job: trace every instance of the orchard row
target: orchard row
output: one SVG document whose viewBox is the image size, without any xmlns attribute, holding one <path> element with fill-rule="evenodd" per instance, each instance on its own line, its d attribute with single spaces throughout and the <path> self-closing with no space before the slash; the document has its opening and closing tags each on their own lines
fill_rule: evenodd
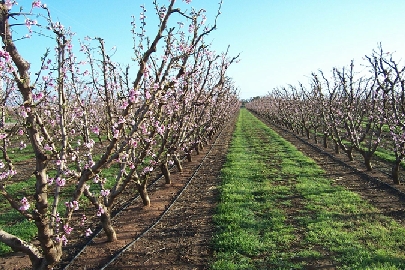
<svg viewBox="0 0 405 270">
<path fill-rule="evenodd" d="M 34 1 L 28 12 L 16 11 L 15 1 L 0 1 L 2 48 L 0 52 L 2 118 L 0 132 L 2 147 L 0 190 L 9 205 L 26 218 L 35 222 L 40 246 L 35 246 L 12 235 L 0 228 L 0 240 L 15 250 L 25 252 L 30 258 L 35 269 L 47 269 L 55 265 L 61 258 L 64 244 L 69 240 L 72 230 L 85 229 L 85 214 L 80 221 L 74 218 L 81 209 L 81 202 L 85 200 L 92 205 L 93 215 L 98 217 L 109 241 L 116 241 L 116 233 L 111 221 L 111 212 L 117 199 L 124 192 L 139 193 L 146 207 L 151 203 L 146 189 L 152 171 L 161 170 L 166 179 L 166 183 L 170 183 L 169 165 L 174 164 L 181 170 L 180 156 L 185 155 L 190 159 L 192 151 L 198 151 L 207 144 L 239 108 L 238 97 L 232 81 L 226 74 L 230 65 L 238 60 L 238 56 L 230 57 L 227 52 L 219 54 L 215 53 L 204 39 L 215 29 L 219 10 L 212 25 L 206 25 L 206 11 L 189 8 L 187 12 L 175 5 L 185 5 L 191 2 L 181 3 L 171 0 L 167 6 L 152 2 L 160 26 L 154 36 L 146 36 L 146 10 L 143 5 L 138 19 L 133 18 L 132 27 L 134 50 L 131 56 L 137 65 L 135 70 L 127 66 L 123 67 L 113 61 L 102 38 L 89 38 L 78 43 L 71 32 L 60 23 L 53 21 L 48 7 L 39 1 Z M 31 42 L 27 37 L 39 32 L 55 41 L 55 49 L 47 51 L 42 57 L 40 70 L 31 70 L 30 65 L 19 52 L 13 28 L 27 27 L 29 33 L 22 42 Z M 26 181 L 13 162 L 11 152 L 20 149 L 31 149 L 36 159 L 31 162 L 36 181 L 23 198 L 8 193 L 7 185 L 18 179 Z M 103 172 L 107 170 L 115 172 L 107 180 Z M 72 190 L 67 194 L 67 186 L 73 186 Z M 15 18 L 22 23 L 11 23 Z M 87 227 L 87 235 L 92 233 Z"/>
<path fill-rule="evenodd" d="M 328 140 L 333 141 L 335 152 L 343 151 L 347 156 L 349 160 L 353 160 L 353 151 L 360 153 L 363 158 L 366 169 L 372 171 L 372 159 L 377 151 L 382 150 L 388 152 L 392 162 L 392 178 L 395 184 L 399 184 L 400 180 L 399 169 L 405 155 L 405 66 L 394 58 L 393 53 L 385 53 L 381 46 L 363 59 L 366 63 L 356 69 L 353 61 L 346 67 L 333 69 L 331 75 L 327 75 L 321 71 L 311 74 L 309 85 L 300 84 L 297 86 L 291 85 L 274 89 L 266 96 L 252 100 L 246 107 L 276 123 L 310 138 L 312 135 L 316 144 L 321 137 L 324 148 L 328 147 Z"/>
</svg>

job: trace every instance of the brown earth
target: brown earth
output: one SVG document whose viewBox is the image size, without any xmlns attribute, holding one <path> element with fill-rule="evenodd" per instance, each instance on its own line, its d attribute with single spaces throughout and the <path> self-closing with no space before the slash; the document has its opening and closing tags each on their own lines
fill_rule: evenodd
<svg viewBox="0 0 405 270">
<path fill-rule="evenodd" d="M 150 187 L 151 207 L 146 208 L 141 206 L 141 202 L 137 200 L 114 219 L 114 225 L 117 230 L 119 240 L 114 243 L 107 243 L 105 236 L 101 234 L 85 249 L 83 253 L 69 265 L 68 269 L 101 269 L 103 265 L 116 256 L 118 251 L 142 234 L 138 240 L 105 269 L 208 269 L 212 256 L 212 251 L 210 243 L 214 230 L 212 222 L 212 215 L 215 209 L 218 193 L 216 188 L 220 181 L 219 173 L 225 158 L 227 147 L 233 127 L 228 127 L 217 142 L 213 145 L 207 146 L 201 154 L 193 157 L 193 161 L 184 163 L 184 173 L 174 172 L 172 176 L 173 184 L 165 185 L 163 179 Z M 334 184 L 343 186 L 358 193 L 384 214 L 392 217 L 405 226 L 404 198 L 398 191 L 394 191 L 385 185 L 373 180 L 377 178 L 391 185 L 392 182 L 387 175 L 376 171 L 367 173 L 360 161 L 351 162 L 343 155 L 336 155 L 329 149 L 320 151 L 294 135 L 282 129 L 271 127 L 324 168 L 328 177 L 333 180 Z M 29 262 L 22 254 L 13 254 L 7 257 L 0 258 L 0 269 L 23 269 L 29 266 Z M 324 259 L 307 262 L 307 269 L 334 269 L 338 267 L 325 255 Z M 73 245 L 59 267 L 63 269 L 77 250 Z M 288 210 L 288 215 L 292 216 L 302 206 L 298 197 L 293 203 L 294 207 Z M 190 183 L 163 217 L 162 214 L 171 203 L 192 176 Z M 398 185 L 394 188 L 405 193 L 405 185 Z M 144 232 L 159 219 L 158 223 L 146 232 Z M 211 152 L 204 158 L 212 146 Z"/>
</svg>

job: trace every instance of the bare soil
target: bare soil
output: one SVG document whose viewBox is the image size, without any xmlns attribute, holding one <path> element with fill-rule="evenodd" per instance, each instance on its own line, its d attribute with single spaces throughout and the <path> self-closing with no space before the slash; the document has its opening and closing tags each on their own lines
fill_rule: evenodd
<svg viewBox="0 0 405 270">
<path fill-rule="evenodd" d="M 163 180 L 150 187 L 151 207 L 143 207 L 140 201 L 136 201 L 114 219 L 114 225 L 117 230 L 118 241 L 114 243 L 107 243 L 105 236 L 101 234 L 69 265 L 68 269 L 100 269 L 109 261 L 116 256 L 119 250 L 142 234 L 138 241 L 120 255 L 105 269 L 208 269 L 212 258 L 213 252 L 210 244 L 214 230 L 212 219 L 218 197 L 217 187 L 220 182 L 220 170 L 225 160 L 228 145 L 233 129 L 233 125 L 226 128 L 222 137 L 217 141 L 215 145 L 208 146 L 197 156 L 193 156 L 193 161 L 184 163 L 184 173 L 172 172 L 172 185 L 165 185 Z M 306 143 L 298 137 L 282 129 L 271 126 L 278 133 L 293 144 L 301 151 L 316 161 L 326 172 L 326 176 L 333 180 L 335 185 L 339 185 L 356 192 L 385 215 L 390 216 L 405 226 L 404 197 L 401 192 L 405 192 L 404 184 L 395 186 L 398 191 L 394 191 L 386 185 L 373 181 L 376 178 L 391 185 L 392 182 L 387 175 L 375 171 L 370 173 L 365 171 L 363 164 L 357 161 L 351 162 L 343 155 L 335 155 L 332 150 L 319 149 Z M 20 269 L 29 268 L 29 260 L 21 254 L 11 254 L 0 259 L 0 269 Z M 339 267 L 325 255 L 322 259 L 307 262 L 307 269 L 335 269 Z M 58 269 L 64 269 L 78 250 L 78 244 L 71 246 Z M 163 212 L 173 201 L 191 177 L 193 177 L 190 183 L 166 214 L 162 216 Z M 288 210 L 291 216 L 303 206 L 298 197 L 293 203 L 294 207 Z M 154 227 L 148 230 L 158 219 L 159 221 Z M 212 151 L 204 158 L 212 146 Z"/>
</svg>

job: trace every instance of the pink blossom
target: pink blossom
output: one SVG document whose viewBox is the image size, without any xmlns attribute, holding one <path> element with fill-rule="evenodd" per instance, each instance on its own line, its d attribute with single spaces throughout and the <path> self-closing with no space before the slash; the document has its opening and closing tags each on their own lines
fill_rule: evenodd
<svg viewBox="0 0 405 270">
<path fill-rule="evenodd" d="M 66 223 L 63 227 L 66 234 L 68 234 L 68 235 L 72 232 L 73 228 L 71 227 L 67 224 Z"/>
<path fill-rule="evenodd" d="M 120 138 L 119 137 L 119 130 L 114 130 L 114 135 L 112 136 L 116 139 Z"/>
<path fill-rule="evenodd" d="M 6 6 L 9 11 L 15 3 L 16 5 L 16 2 L 11 0 L 6 0 L 5 2 L 5 6 Z"/>
<path fill-rule="evenodd" d="M 87 218 L 85 214 L 83 214 L 81 220 L 81 226 L 84 226 L 85 224 L 85 220 L 86 222 Z"/>
<path fill-rule="evenodd" d="M 106 212 L 104 210 L 100 205 L 96 215 L 99 216 L 100 216 Z"/>
<path fill-rule="evenodd" d="M 48 151 L 52 151 L 54 149 L 52 147 L 47 144 L 45 144 L 44 149 L 44 150 Z"/>
<path fill-rule="evenodd" d="M 121 105 L 120 108 L 121 109 L 126 109 L 128 107 L 129 103 L 128 101 L 124 100 Z"/>
<path fill-rule="evenodd" d="M 136 148 L 138 144 L 138 141 L 134 139 L 131 138 L 130 143 L 130 145 L 134 148 Z"/>
<path fill-rule="evenodd" d="M 48 178 L 48 182 L 47 180 L 48 185 L 49 185 L 53 184 L 54 180 L 54 178 Z"/>
<path fill-rule="evenodd" d="M 23 142 L 25 141 L 21 141 L 19 147 L 20 150 L 24 149 L 28 146 Z"/>
<path fill-rule="evenodd" d="M 34 8 L 40 8 L 42 4 L 41 5 L 41 1 L 37 0 L 35 1 L 33 1 L 32 6 Z"/>
<path fill-rule="evenodd" d="M 0 58 L 4 58 L 6 61 L 7 62 L 11 62 L 11 57 L 8 52 L 1 49 L 0 50 Z"/>
<path fill-rule="evenodd" d="M 108 189 L 104 190 L 103 188 L 100 193 L 101 193 L 101 196 L 106 197 L 110 194 L 110 190 Z"/>
<path fill-rule="evenodd" d="M 100 178 L 98 174 L 97 173 L 93 179 L 93 182 L 97 184 L 99 182 Z"/>
<path fill-rule="evenodd" d="M 57 177 L 59 178 L 56 178 L 55 182 L 57 186 L 61 186 L 59 187 L 65 186 L 66 182 L 67 181 L 63 178 Z"/>
<path fill-rule="evenodd" d="M 70 202 L 65 202 L 65 206 L 71 209 L 78 210 L 79 210 L 79 203 L 77 201 L 74 201 Z"/>
<path fill-rule="evenodd" d="M 62 241 L 64 246 L 66 246 L 68 241 L 65 235 L 63 235 L 61 239 L 61 241 Z"/>
<path fill-rule="evenodd" d="M 153 168 L 151 167 L 147 167 L 149 166 L 145 167 L 143 170 L 143 173 L 146 174 L 153 171 Z"/>
<path fill-rule="evenodd" d="M 87 228 L 86 233 L 86 237 L 88 237 L 93 233 L 91 229 L 89 228 Z"/>
<path fill-rule="evenodd" d="M 18 135 L 22 136 L 24 134 L 24 130 L 20 129 L 18 132 Z"/>
<path fill-rule="evenodd" d="M 27 199 L 26 197 L 23 197 L 20 202 L 21 204 L 20 208 L 18 209 L 21 211 L 25 211 L 29 209 L 30 208 L 30 204 Z"/>
<path fill-rule="evenodd" d="M 147 92 L 146 90 L 145 95 L 145 97 L 148 101 L 151 97 L 151 95 L 148 90 Z"/>
<path fill-rule="evenodd" d="M 92 132 L 98 135 L 99 135 L 100 131 L 99 127 L 95 126 L 94 125 L 91 129 Z"/>
<path fill-rule="evenodd" d="M 27 17 L 25 20 L 25 25 L 26 25 L 28 29 L 30 29 L 32 25 L 37 25 L 37 21 L 28 19 Z"/>
<path fill-rule="evenodd" d="M 58 214 L 57 212 L 56 217 L 55 219 L 56 223 L 60 223 L 61 221 L 61 219 L 59 213 Z"/>
</svg>

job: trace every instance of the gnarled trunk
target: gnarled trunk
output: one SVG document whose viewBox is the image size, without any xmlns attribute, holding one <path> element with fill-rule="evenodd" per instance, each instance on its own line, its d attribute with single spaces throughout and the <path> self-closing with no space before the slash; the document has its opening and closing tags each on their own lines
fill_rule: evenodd
<svg viewBox="0 0 405 270">
<path fill-rule="evenodd" d="M 171 184 L 171 179 L 170 172 L 167 165 L 167 162 L 163 162 L 160 167 L 163 175 L 164 175 L 165 179 L 165 183 L 167 184 Z"/>
<path fill-rule="evenodd" d="M 334 146 L 335 154 L 339 154 L 340 152 L 340 148 L 338 143 L 334 140 Z"/>
<path fill-rule="evenodd" d="M 308 128 L 305 128 L 305 131 L 307 139 L 310 139 L 310 132 Z"/>
<path fill-rule="evenodd" d="M 183 171 L 183 168 L 180 161 L 177 156 L 178 155 L 174 155 L 173 158 L 174 163 L 176 166 L 178 171 L 181 172 Z"/>
<path fill-rule="evenodd" d="M 314 132 L 314 140 L 315 144 L 318 144 L 318 138 L 317 133 L 317 129 L 315 129 Z"/>
<path fill-rule="evenodd" d="M 194 147 L 195 151 L 196 151 L 196 155 L 199 155 L 200 153 L 199 143 L 196 143 Z"/>
<path fill-rule="evenodd" d="M 188 151 L 186 154 L 186 155 L 188 162 L 191 162 L 192 160 L 191 151 Z"/>
<path fill-rule="evenodd" d="M 372 171 L 371 156 L 368 154 L 367 153 L 364 157 L 364 163 L 366 167 L 367 171 Z"/>
<path fill-rule="evenodd" d="M 349 161 L 353 161 L 354 160 L 353 156 L 353 152 L 352 149 L 345 149 L 345 152 L 347 156 L 349 159 Z"/>
<path fill-rule="evenodd" d="M 108 243 L 109 242 L 113 242 L 117 240 L 116 232 L 115 231 L 112 225 L 111 216 L 109 209 L 105 209 L 104 213 L 101 214 L 100 219 L 104 231 L 106 234 Z"/>
<path fill-rule="evenodd" d="M 396 160 L 394 163 L 394 164 L 392 168 L 392 176 L 394 184 L 400 184 L 399 175 L 399 169 L 401 160 Z"/>
<path fill-rule="evenodd" d="M 139 193 L 142 200 L 144 206 L 150 206 L 150 199 L 147 192 L 146 185 L 147 184 L 138 184 L 137 187 L 137 189 Z"/>
<path fill-rule="evenodd" d="M 327 137 L 328 139 L 328 134 L 326 133 L 324 133 L 323 138 L 323 146 L 324 148 L 328 148 Z"/>
</svg>

